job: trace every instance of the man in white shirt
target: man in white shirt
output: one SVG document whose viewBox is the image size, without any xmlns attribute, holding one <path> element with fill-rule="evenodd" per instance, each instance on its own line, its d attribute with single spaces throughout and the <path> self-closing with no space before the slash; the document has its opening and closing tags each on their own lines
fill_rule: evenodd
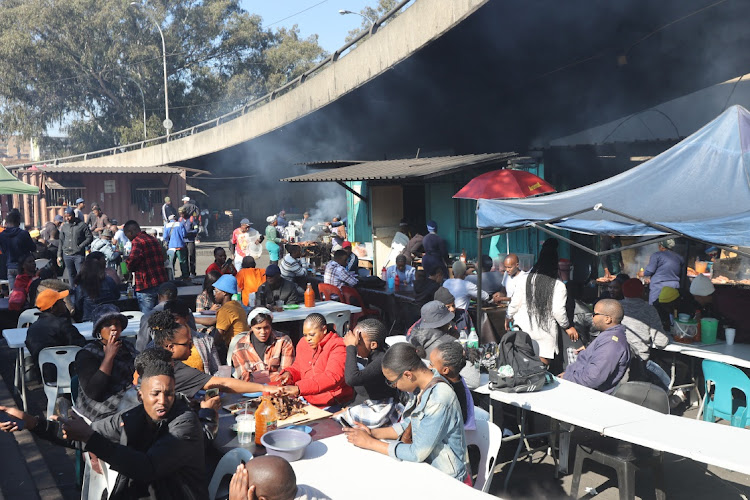
<svg viewBox="0 0 750 500">
<path fill-rule="evenodd" d="M 454 278 L 445 280 L 442 285 L 451 292 L 455 299 L 455 308 L 468 310 L 470 301 L 470 297 L 477 298 L 477 286 L 473 283 L 466 281 L 465 278 L 467 268 L 464 262 L 457 260 L 452 266 Z M 490 296 L 484 289 L 482 292 L 482 301 L 490 301 Z"/>
<path fill-rule="evenodd" d="M 394 278 L 398 274 L 400 285 L 404 285 L 413 286 L 415 278 L 415 268 L 406 264 L 407 260 L 405 256 L 400 253 L 396 258 L 396 264 L 388 267 L 386 270 L 387 275 L 387 279 Z"/>
<path fill-rule="evenodd" d="M 529 273 L 520 270 L 518 256 L 511 253 L 505 258 L 503 264 L 505 269 L 505 273 L 503 277 L 502 284 L 505 288 L 508 302 L 511 299 L 515 290 L 515 285 L 519 282 L 518 277 L 519 278 Z"/>
</svg>

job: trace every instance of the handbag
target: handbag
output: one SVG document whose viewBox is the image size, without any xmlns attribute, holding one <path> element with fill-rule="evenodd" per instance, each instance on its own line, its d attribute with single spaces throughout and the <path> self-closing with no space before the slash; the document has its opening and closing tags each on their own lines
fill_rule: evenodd
<svg viewBox="0 0 750 500">
<path fill-rule="evenodd" d="M 410 415 L 413 411 L 419 404 L 422 396 L 425 392 L 439 383 L 448 383 L 441 377 L 434 377 L 428 384 L 420 393 L 414 406 L 408 415 L 404 415 L 405 417 Z M 399 438 L 399 441 L 408 444 L 413 444 L 413 433 L 411 421 L 410 423 Z"/>
</svg>

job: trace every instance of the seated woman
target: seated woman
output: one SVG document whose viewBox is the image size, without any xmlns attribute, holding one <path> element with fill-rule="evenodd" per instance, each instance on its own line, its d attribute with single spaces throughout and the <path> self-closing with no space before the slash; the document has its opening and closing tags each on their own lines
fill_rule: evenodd
<svg viewBox="0 0 750 500">
<path fill-rule="evenodd" d="M 75 301 L 76 319 L 80 321 L 91 321 L 94 308 L 98 305 L 113 302 L 119 299 L 120 295 L 119 287 L 114 280 L 105 274 L 105 270 L 98 260 L 89 256 L 85 260 L 78 275 L 74 278 L 75 290 Z"/>
<path fill-rule="evenodd" d="M 360 424 L 353 428 L 344 428 L 347 439 L 356 446 L 375 451 L 402 460 L 414 462 L 425 462 L 461 481 L 470 484 L 471 480 L 465 466 L 466 442 L 460 406 L 452 388 L 437 372 L 426 367 L 413 346 L 407 343 L 399 343 L 390 347 L 383 358 L 382 371 L 389 385 L 401 391 L 411 393 L 419 389 L 419 394 L 407 407 L 401 420 L 393 426 L 372 430 Z"/>
<path fill-rule="evenodd" d="M 307 316 L 303 324 L 303 338 L 298 342 L 296 358 L 293 364 L 282 371 L 280 381 L 284 388 L 283 394 L 294 396 L 303 396 L 310 404 L 321 407 L 346 404 L 352 400 L 354 393 L 351 387 L 346 384 L 344 374 L 345 370 L 346 350 L 342 339 L 333 331 L 329 330 L 325 318 L 320 314 L 314 313 Z"/>
<path fill-rule="evenodd" d="M 81 413 L 92 421 L 107 417 L 116 413 L 121 404 L 127 405 L 129 400 L 125 398 L 126 392 L 133 387 L 132 381 L 134 368 L 135 350 L 131 343 L 121 341 L 121 333 L 127 327 L 128 321 L 115 305 L 99 305 L 93 312 L 92 319 L 94 324 L 93 329 L 95 339 L 84 346 L 76 355 L 75 365 L 79 380 L 80 388 L 76 402 L 76 406 Z"/>
<path fill-rule="evenodd" d="M 243 380 L 264 383 L 277 380 L 280 373 L 288 368 L 294 362 L 295 356 L 294 345 L 288 336 L 273 330 L 272 323 L 273 317 L 271 311 L 265 308 L 254 308 L 247 317 L 250 325 L 250 332 L 244 333 L 236 345 L 232 357 L 232 363 L 235 368 L 237 377 Z"/>
<path fill-rule="evenodd" d="M 363 319 L 358 322 L 354 330 L 349 331 L 344 338 L 346 349 L 345 382 L 355 389 L 356 395 L 354 406 L 348 408 L 341 418 L 345 418 L 349 423 L 358 422 L 372 428 L 381 427 L 385 425 L 391 425 L 398 420 L 397 391 L 388 385 L 381 368 L 381 364 L 387 348 L 385 341 L 387 334 L 386 326 L 378 319 Z M 366 366 L 360 370 L 358 366 L 358 357 L 367 361 Z"/>
<path fill-rule="evenodd" d="M 189 319 L 193 316 L 187 304 L 178 299 L 174 299 L 166 302 L 164 306 L 165 311 L 171 312 L 176 322 L 186 328 L 190 329 L 192 337 L 192 345 L 190 357 L 183 362 L 187 365 L 202 371 L 208 374 L 214 374 L 219 370 L 219 366 L 223 364 L 220 359 L 214 341 L 213 337 L 192 329 L 189 324 Z"/>
<path fill-rule="evenodd" d="M 32 253 L 27 253 L 18 258 L 18 268 L 19 272 L 16 276 L 13 289 L 9 297 L 9 310 L 20 311 L 29 308 L 32 304 L 29 300 L 29 291 L 33 282 L 37 276 L 36 263 Z"/>
<path fill-rule="evenodd" d="M 208 271 L 204 277 L 203 288 L 202 292 L 196 297 L 196 312 L 200 313 L 206 311 L 217 311 L 221 305 L 214 302 L 213 285 L 221 276 L 221 273 L 213 271 Z"/>
</svg>

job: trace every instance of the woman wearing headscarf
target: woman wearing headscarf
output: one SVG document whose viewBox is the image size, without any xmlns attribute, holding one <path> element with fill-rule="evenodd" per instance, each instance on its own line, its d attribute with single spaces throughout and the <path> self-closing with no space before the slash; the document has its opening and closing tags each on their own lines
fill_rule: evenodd
<svg viewBox="0 0 750 500">
<path fill-rule="evenodd" d="M 658 300 L 663 287 L 671 287 L 676 289 L 680 289 L 680 279 L 683 269 L 683 258 L 672 250 L 675 245 L 674 239 L 668 239 L 658 243 L 658 251 L 651 255 L 647 266 L 643 272 L 638 273 L 639 276 L 645 277 L 645 282 L 649 284 L 649 303 L 653 305 Z"/>
<path fill-rule="evenodd" d="M 278 224 L 278 219 L 276 215 L 271 215 L 266 219 L 268 224 L 265 230 L 266 248 L 269 253 L 270 264 L 278 264 L 281 249 L 280 245 L 287 242 L 278 236 L 276 227 Z"/>
<path fill-rule="evenodd" d="M 543 363 L 548 364 L 559 351 L 558 340 L 558 326 L 564 330 L 572 340 L 578 340 L 577 330 L 570 324 L 566 311 L 567 291 L 564 283 L 558 279 L 558 267 L 557 240 L 552 238 L 545 241 L 540 252 L 538 260 L 527 276 L 520 277 L 508 309 L 507 314 L 519 328 L 531 337 L 535 351 Z"/>
<path fill-rule="evenodd" d="M 279 373 L 291 366 L 295 358 L 295 352 L 292 340 L 286 335 L 273 329 L 273 316 L 271 311 L 263 307 L 258 307 L 249 312 L 248 319 L 250 331 L 242 334 L 232 354 L 232 363 L 236 371 L 234 376 L 242 380 L 262 383 L 275 382 L 279 377 Z"/>
</svg>

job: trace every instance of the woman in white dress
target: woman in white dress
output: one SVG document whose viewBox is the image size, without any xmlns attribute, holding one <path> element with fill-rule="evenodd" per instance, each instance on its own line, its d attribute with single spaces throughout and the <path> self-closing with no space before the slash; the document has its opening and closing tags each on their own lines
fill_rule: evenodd
<svg viewBox="0 0 750 500">
<path fill-rule="evenodd" d="M 527 275 L 519 277 L 507 314 L 522 331 L 527 332 L 532 339 L 535 351 L 543 363 L 548 364 L 559 351 L 558 342 L 558 326 L 564 330 L 572 340 L 578 340 L 578 335 L 575 329 L 569 322 L 566 312 L 567 291 L 564 283 L 557 278 L 558 270 L 557 240 L 552 238 L 545 241 L 540 252 L 538 261 Z"/>
</svg>

